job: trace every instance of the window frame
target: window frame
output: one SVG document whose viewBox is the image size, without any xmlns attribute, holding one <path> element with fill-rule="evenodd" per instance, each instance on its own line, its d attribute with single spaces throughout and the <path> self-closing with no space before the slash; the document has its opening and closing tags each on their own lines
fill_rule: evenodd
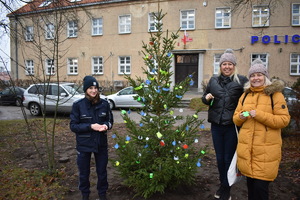
<svg viewBox="0 0 300 200">
<path fill-rule="evenodd" d="M 92 22 L 91 25 L 91 32 L 92 36 L 96 36 L 103 35 L 103 18 L 101 17 L 97 18 L 94 18 L 90 21 Z M 98 24 L 94 24 L 95 20 L 98 20 L 96 21 L 97 23 Z M 95 33 L 96 32 L 98 33 Z"/>
<path fill-rule="evenodd" d="M 150 12 L 152 13 L 148 13 L 148 32 L 158 32 L 157 28 L 156 28 L 155 24 L 160 23 L 162 23 L 161 19 L 160 21 L 158 21 L 156 20 L 154 14 L 158 15 L 157 14 L 159 13 L 154 12 L 156 13 Z"/>
<path fill-rule="evenodd" d="M 50 40 L 54 39 L 55 33 L 55 27 L 53 23 L 49 23 L 45 25 L 45 38 L 46 40 Z"/>
<path fill-rule="evenodd" d="M 67 58 L 67 63 L 68 75 L 78 75 L 78 58 L 71 57 L 73 58 Z"/>
<path fill-rule="evenodd" d="M 158 64 L 156 59 L 153 58 L 149 60 L 151 61 L 149 62 L 153 62 L 154 69 L 153 67 L 152 70 L 149 68 L 149 64 L 148 66 L 148 70 L 150 74 L 157 74 L 158 70 Z M 156 72 L 153 72 L 153 68 L 155 71 Z"/>
<path fill-rule="evenodd" d="M 180 10 L 180 25 L 181 29 L 179 30 L 195 30 L 195 19 L 196 21 L 195 13 L 195 9 L 189 9 L 185 10 Z M 184 12 L 188 12 L 186 14 L 186 19 L 183 19 L 183 14 Z M 190 16 L 192 11 L 193 13 L 193 19 L 189 18 L 189 14 Z M 186 24 L 186 28 L 183 28 L 183 24 L 184 22 L 188 23 Z M 190 27 L 191 24 L 194 27 Z"/>
<path fill-rule="evenodd" d="M 34 37 L 34 27 L 32 26 L 26 26 L 25 29 L 25 41 L 33 41 Z"/>
<path fill-rule="evenodd" d="M 92 58 L 92 62 L 91 60 L 92 65 L 91 68 L 92 74 L 97 75 L 102 75 L 104 74 L 104 70 L 103 57 L 101 56 L 95 56 L 93 57 Z M 97 59 L 97 63 L 95 63 L 95 59 Z M 96 67 L 97 69 L 97 70 L 95 69 Z M 100 61 L 101 59 L 101 63 Z M 96 72 L 97 71 L 99 72 Z"/>
<path fill-rule="evenodd" d="M 129 56 L 119 56 L 118 59 L 118 74 L 122 75 L 123 74 L 131 74 L 131 57 Z M 124 62 L 125 63 L 121 63 L 123 58 Z M 129 60 L 129 64 L 128 65 L 127 60 Z"/>
<path fill-rule="evenodd" d="M 294 26 L 300 26 L 300 3 L 292 3 L 291 12 L 291 25 Z M 298 5 L 298 13 L 294 13 L 294 5 Z M 295 17 L 299 18 L 297 19 L 298 23 L 299 24 L 294 24 L 294 17 Z"/>
<path fill-rule="evenodd" d="M 220 60 L 222 53 L 218 53 L 214 54 L 214 60 L 213 64 L 214 62 L 213 67 L 213 75 L 217 75 L 219 73 L 220 67 Z"/>
<path fill-rule="evenodd" d="M 25 75 L 30 75 L 28 76 L 34 75 L 34 64 L 33 60 L 27 59 L 29 60 L 25 60 Z"/>
<path fill-rule="evenodd" d="M 119 34 L 127 34 L 131 33 L 131 15 L 129 14 L 124 14 L 126 15 L 122 15 L 118 16 L 118 28 Z M 125 30 L 122 30 L 123 29 Z"/>
<path fill-rule="evenodd" d="M 300 53 L 290 53 L 290 70 L 289 74 L 291 75 L 295 75 L 299 76 L 300 74 Z M 294 73 L 290 72 L 292 71 L 292 66 L 295 65 L 297 69 L 295 69 L 299 72 Z M 296 59 L 297 61 L 296 62 L 292 62 L 292 58 L 293 60 L 292 56 L 297 56 Z"/>
<path fill-rule="evenodd" d="M 260 59 L 262 62 L 266 67 L 268 69 L 269 58 L 269 54 L 267 53 L 251 53 L 250 64 L 250 68 L 252 63 L 252 62 L 257 59 Z"/>
<path fill-rule="evenodd" d="M 252 27 L 268 27 L 270 23 L 270 10 L 268 6 L 264 5 L 255 5 L 254 7 L 253 5 L 252 12 Z M 262 15 L 262 9 L 265 8 L 268 10 L 268 14 L 264 15 L 263 13 Z M 255 21 L 254 18 L 259 18 L 259 24 L 254 24 Z M 256 9 L 254 8 L 259 9 L 259 14 L 257 15 L 254 14 L 255 10 Z M 262 20 L 263 17 L 266 17 L 267 18 L 266 23 L 263 23 Z"/>
<path fill-rule="evenodd" d="M 68 21 L 67 28 L 67 34 L 68 38 L 74 38 L 78 37 L 78 21 L 76 20 L 70 20 L 72 21 Z"/>
<path fill-rule="evenodd" d="M 54 59 L 47 58 L 45 61 L 45 71 L 46 69 L 45 73 L 46 75 L 51 76 L 57 74 L 54 72 L 56 72 L 55 68 Z M 52 63 L 49 63 L 50 62 Z"/>
<path fill-rule="evenodd" d="M 229 7 L 219 7 L 221 8 L 216 8 L 215 11 L 215 28 L 218 29 L 222 29 L 231 28 L 231 8 Z M 221 11 L 221 16 L 217 16 L 217 11 Z M 221 20 L 221 24 L 223 25 L 219 26 L 216 24 L 218 24 L 218 20 Z M 225 25 L 225 22 L 228 18 L 228 26 Z M 229 12 L 229 15 L 227 16 L 224 15 L 227 13 Z"/>
</svg>

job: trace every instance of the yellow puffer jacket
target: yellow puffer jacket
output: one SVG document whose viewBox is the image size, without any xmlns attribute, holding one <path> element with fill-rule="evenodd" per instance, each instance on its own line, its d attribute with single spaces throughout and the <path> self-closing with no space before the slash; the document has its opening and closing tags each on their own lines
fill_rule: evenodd
<svg viewBox="0 0 300 200">
<path fill-rule="evenodd" d="M 282 93 L 283 85 L 281 81 L 274 81 L 271 85 L 267 86 L 251 88 L 244 92 L 244 94 L 240 97 L 239 102 L 234 114 L 233 119 L 234 123 L 241 128 L 239 132 L 237 150 L 238 162 L 238 167 L 242 174 L 248 177 L 268 181 L 272 181 L 277 177 L 279 165 L 281 158 L 281 148 L 282 144 L 281 133 L 281 129 L 289 125 L 290 117 L 284 97 Z M 240 119 L 239 114 L 242 112 L 252 110 L 256 110 L 256 115 L 253 119 L 250 115 L 246 120 Z M 273 109 L 272 107 L 271 98 L 273 99 Z M 248 93 L 245 99 L 244 98 L 246 93 Z"/>
</svg>

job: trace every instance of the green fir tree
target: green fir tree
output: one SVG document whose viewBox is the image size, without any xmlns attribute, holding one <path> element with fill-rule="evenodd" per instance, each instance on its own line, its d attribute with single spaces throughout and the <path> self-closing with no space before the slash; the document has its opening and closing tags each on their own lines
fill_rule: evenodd
<svg viewBox="0 0 300 200">
<path fill-rule="evenodd" d="M 143 42 L 143 51 L 144 59 L 147 69 L 143 68 L 143 71 L 147 78 L 144 80 L 137 76 L 135 80 L 126 75 L 127 79 L 138 95 L 134 98 L 145 106 L 139 111 L 141 118 L 139 124 L 130 118 L 130 110 L 126 111 L 122 109 L 121 113 L 126 126 L 127 133 L 122 135 L 116 132 L 112 136 L 114 139 L 114 147 L 116 150 L 117 157 L 112 160 L 117 170 L 124 179 L 124 183 L 134 189 L 137 195 L 147 198 L 158 192 L 162 193 L 168 188 L 175 188 L 180 184 L 193 184 L 197 170 L 201 165 L 201 159 L 205 153 L 205 148 L 196 147 L 201 135 L 201 129 L 204 129 L 203 120 L 198 119 L 198 111 L 192 116 L 183 117 L 174 115 L 174 110 L 179 109 L 178 105 L 189 88 L 193 84 L 192 75 L 190 75 L 183 81 L 171 87 L 170 77 L 174 73 L 170 71 L 173 54 L 171 53 L 178 38 L 178 33 L 162 32 L 162 19 L 165 15 L 161 11 L 155 14 L 157 32 L 151 33 L 150 40 L 147 44 Z"/>
</svg>

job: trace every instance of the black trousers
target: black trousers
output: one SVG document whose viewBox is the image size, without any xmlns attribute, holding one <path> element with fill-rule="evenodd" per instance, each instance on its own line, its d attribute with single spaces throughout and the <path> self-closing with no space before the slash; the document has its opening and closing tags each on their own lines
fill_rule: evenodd
<svg viewBox="0 0 300 200">
<path fill-rule="evenodd" d="M 270 181 L 267 181 L 256 179 L 251 178 L 247 177 L 248 196 L 248 200 L 268 200 L 269 198 L 269 185 Z"/>
</svg>

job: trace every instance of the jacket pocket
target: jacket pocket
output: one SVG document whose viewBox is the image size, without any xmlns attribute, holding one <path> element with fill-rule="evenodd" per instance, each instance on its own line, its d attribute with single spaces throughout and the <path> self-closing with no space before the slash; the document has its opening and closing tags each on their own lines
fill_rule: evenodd
<svg viewBox="0 0 300 200">
<path fill-rule="evenodd" d="M 104 112 L 100 112 L 98 115 L 100 122 L 105 121 L 106 121 L 107 114 Z"/>
<path fill-rule="evenodd" d="M 80 121 L 84 123 L 87 123 L 92 121 L 92 117 L 87 115 L 81 115 L 80 117 Z"/>
<path fill-rule="evenodd" d="M 76 137 L 77 143 L 77 147 L 83 148 L 87 149 L 85 148 L 93 148 L 94 144 L 93 137 L 92 139 L 91 134 L 77 134 L 77 139 Z"/>
</svg>

